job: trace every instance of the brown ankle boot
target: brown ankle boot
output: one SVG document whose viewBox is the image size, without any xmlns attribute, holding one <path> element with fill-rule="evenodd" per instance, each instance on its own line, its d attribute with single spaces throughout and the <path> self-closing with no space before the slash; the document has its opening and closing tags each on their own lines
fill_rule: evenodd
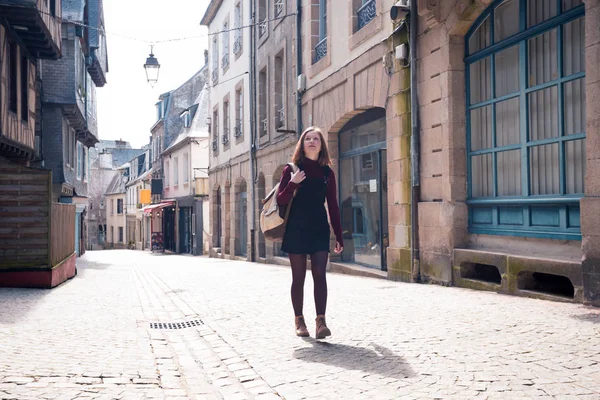
<svg viewBox="0 0 600 400">
<path fill-rule="evenodd" d="M 316 319 L 316 338 L 318 339 L 322 339 L 328 336 L 331 336 L 331 332 L 329 328 L 327 327 L 324 315 L 318 315 Z"/>
<path fill-rule="evenodd" d="M 309 335 L 305 321 L 303 316 L 297 316 L 296 318 L 295 316 L 296 335 L 300 337 L 308 337 Z"/>
</svg>

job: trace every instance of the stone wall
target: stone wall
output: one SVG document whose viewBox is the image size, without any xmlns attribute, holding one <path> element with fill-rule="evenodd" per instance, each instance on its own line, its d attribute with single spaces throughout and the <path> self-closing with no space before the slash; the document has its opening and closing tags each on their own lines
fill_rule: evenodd
<svg viewBox="0 0 600 400">
<path fill-rule="evenodd" d="M 600 307 L 600 71 L 598 67 L 600 63 L 600 0 L 587 0 L 585 24 L 586 79 L 587 147 L 587 158 L 585 188 L 585 198 L 581 200 L 581 215 L 582 249 L 583 254 L 582 263 L 584 294 L 584 302 L 595 305 Z"/>
</svg>

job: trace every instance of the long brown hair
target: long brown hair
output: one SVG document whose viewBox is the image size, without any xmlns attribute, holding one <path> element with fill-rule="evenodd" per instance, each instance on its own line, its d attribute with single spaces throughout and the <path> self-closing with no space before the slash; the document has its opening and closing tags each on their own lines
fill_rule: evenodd
<svg viewBox="0 0 600 400">
<path fill-rule="evenodd" d="M 323 133 L 321 129 L 315 126 L 312 126 L 305 129 L 301 135 L 298 142 L 294 153 L 291 161 L 297 165 L 300 164 L 307 158 L 304 151 L 304 142 L 305 138 L 308 133 L 315 132 L 319 135 L 321 142 L 321 149 L 319 153 L 318 161 L 321 166 L 331 166 L 331 161 L 328 149 L 327 143 L 325 142 Z"/>
</svg>

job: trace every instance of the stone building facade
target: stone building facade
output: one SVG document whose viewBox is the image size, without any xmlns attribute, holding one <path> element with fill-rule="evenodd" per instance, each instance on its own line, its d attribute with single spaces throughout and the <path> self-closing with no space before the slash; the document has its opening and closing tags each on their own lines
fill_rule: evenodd
<svg viewBox="0 0 600 400">
<path fill-rule="evenodd" d="M 421 142 L 421 178 L 419 210 L 421 273 L 424 279 L 514 294 L 600 304 L 599 255 L 600 230 L 598 220 L 600 205 L 598 198 L 600 112 L 597 99 L 600 94 L 598 74 L 600 39 L 600 3 L 596 1 L 459 1 L 419 1 L 418 72 L 419 113 Z"/>
<path fill-rule="evenodd" d="M 255 1 L 255 6 L 259 17 L 254 32 L 256 39 L 256 54 L 254 68 L 256 76 L 255 117 L 256 147 L 255 160 L 255 194 L 254 205 L 255 209 L 254 238 L 256 260 L 273 262 L 274 257 L 283 255 L 280 251 L 280 244 L 266 241 L 261 231 L 259 222 L 262 205 L 261 201 L 279 181 L 284 167 L 291 159 L 298 138 L 297 103 L 297 47 L 296 29 L 297 19 L 294 13 L 297 3 L 288 1 L 278 2 Z"/>
<path fill-rule="evenodd" d="M 244 244 L 255 251 L 255 260 L 273 261 L 280 253 L 276 244 L 262 241 L 258 226 L 259 201 L 278 181 L 284 165 L 290 159 L 297 136 L 286 134 L 314 124 L 325 130 L 336 173 L 345 245 L 340 260 L 387 271 L 388 279 L 456 285 L 517 295 L 593 304 L 600 304 L 599 246 L 598 144 L 599 129 L 598 86 L 600 3 L 590 0 L 455 0 L 449 1 L 415 0 L 405 19 L 395 0 L 349 1 L 347 7 L 333 9 L 333 1 L 305 0 L 301 2 L 300 67 L 294 62 L 298 40 L 292 20 L 280 25 L 277 19 L 278 7 L 291 7 L 291 2 L 276 2 L 272 11 L 264 1 L 256 1 L 254 87 L 255 167 L 251 169 L 249 149 L 211 165 L 211 177 L 214 229 L 221 229 L 222 254 L 235 255 L 253 230 L 238 223 L 240 199 L 254 181 L 255 237 Z M 293 108 L 299 86 L 301 102 L 300 119 Z M 282 53 L 285 73 L 278 76 Z M 282 107 L 286 111 L 284 119 L 278 117 Z"/>
<path fill-rule="evenodd" d="M 303 1 L 302 42 L 303 72 L 306 76 L 307 88 L 302 95 L 302 120 L 306 126 L 313 125 L 321 127 L 327 134 L 327 140 L 337 181 L 345 249 L 341 255 L 341 261 L 354 263 L 382 270 L 386 270 L 400 258 L 400 251 L 409 247 L 409 228 L 405 220 L 409 207 L 404 178 L 409 162 L 406 147 L 409 142 L 402 129 L 403 119 L 409 118 L 404 99 L 406 95 L 404 78 L 406 71 L 391 56 L 390 48 L 394 27 L 386 12 L 394 5 L 395 1 L 350 1 L 347 6 L 334 9 L 333 2 L 310 1 Z"/>
<path fill-rule="evenodd" d="M 201 24 L 208 27 L 209 37 L 210 103 L 208 117 L 210 121 L 209 131 L 211 136 L 210 169 L 209 169 L 211 237 L 212 248 L 210 254 L 217 257 L 239 257 L 251 260 L 252 254 L 250 243 L 251 218 L 252 180 L 250 172 L 250 154 L 252 139 L 251 119 L 250 70 L 251 35 L 250 28 L 246 27 L 251 21 L 251 3 L 240 0 L 211 0 Z"/>
</svg>

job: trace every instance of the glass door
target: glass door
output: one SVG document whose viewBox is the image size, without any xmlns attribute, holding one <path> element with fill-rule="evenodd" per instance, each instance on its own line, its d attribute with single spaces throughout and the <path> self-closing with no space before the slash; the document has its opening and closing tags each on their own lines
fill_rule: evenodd
<svg viewBox="0 0 600 400">
<path fill-rule="evenodd" d="M 386 150 L 376 150 L 352 156 L 341 160 L 340 175 L 341 173 L 340 197 L 342 220 L 342 227 L 344 238 L 344 250 L 341 259 L 346 262 L 351 262 L 379 269 L 385 269 L 384 248 L 388 234 L 387 209 L 387 184 L 383 178 L 387 178 L 386 161 L 382 162 L 386 156 Z"/>
</svg>

